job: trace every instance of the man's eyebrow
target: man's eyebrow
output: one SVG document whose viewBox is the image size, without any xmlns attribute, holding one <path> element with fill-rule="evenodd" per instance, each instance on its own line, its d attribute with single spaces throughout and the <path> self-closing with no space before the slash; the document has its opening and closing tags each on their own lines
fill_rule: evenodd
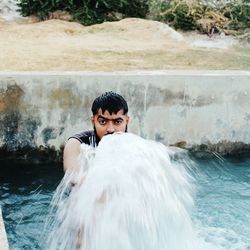
<svg viewBox="0 0 250 250">
<path fill-rule="evenodd" d="M 121 117 L 120 117 L 113 119 L 109 119 L 101 115 L 98 115 L 97 119 L 101 118 L 107 120 L 117 121 L 120 120 L 125 120 Z"/>
<path fill-rule="evenodd" d="M 104 119 L 108 119 L 102 116 L 103 115 L 98 115 L 97 119 L 101 118 Z"/>
<path fill-rule="evenodd" d="M 119 117 L 120 118 L 110 119 L 114 121 L 123 120 L 123 118 Z"/>
</svg>

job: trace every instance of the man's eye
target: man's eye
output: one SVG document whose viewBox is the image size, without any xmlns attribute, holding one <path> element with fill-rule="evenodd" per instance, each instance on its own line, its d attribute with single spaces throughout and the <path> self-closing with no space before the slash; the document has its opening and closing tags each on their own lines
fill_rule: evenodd
<svg viewBox="0 0 250 250">
<path fill-rule="evenodd" d="M 119 125 L 124 121 L 120 119 L 119 120 L 115 120 L 114 123 L 117 125 Z"/>
<path fill-rule="evenodd" d="M 102 119 L 100 119 L 98 120 L 99 124 L 104 125 L 106 124 L 106 120 Z"/>
</svg>

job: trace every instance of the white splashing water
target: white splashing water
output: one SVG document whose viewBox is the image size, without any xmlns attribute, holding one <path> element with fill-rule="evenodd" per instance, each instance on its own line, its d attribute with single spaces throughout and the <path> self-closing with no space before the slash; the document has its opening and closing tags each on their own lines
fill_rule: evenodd
<svg viewBox="0 0 250 250">
<path fill-rule="evenodd" d="M 172 164 L 169 156 L 170 152 L 164 145 L 127 133 L 104 136 L 97 149 L 82 144 L 81 167 L 77 174 L 77 184 L 67 196 L 66 194 L 70 182 L 76 182 L 76 177 L 72 172 L 66 174 L 57 191 L 54 201 L 57 205 L 56 218 L 54 222 L 54 228 L 49 238 L 49 249 L 53 250 L 57 249 L 64 250 L 68 249 L 97 250 L 160 250 L 164 249 L 173 250 L 197 250 L 197 241 L 189 214 L 193 205 L 192 192 L 192 179 L 184 167 L 176 164 Z"/>
<path fill-rule="evenodd" d="M 15 0 L 0 0 L 0 17 L 6 20 L 14 20 L 21 17 L 19 13 L 17 11 L 18 8 L 16 4 L 18 2 Z"/>
</svg>

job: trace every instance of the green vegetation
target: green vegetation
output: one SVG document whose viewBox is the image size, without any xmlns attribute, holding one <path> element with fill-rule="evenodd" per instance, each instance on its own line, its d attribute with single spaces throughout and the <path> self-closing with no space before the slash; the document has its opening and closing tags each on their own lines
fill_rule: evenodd
<svg viewBox="0 0 250 250">
<path fill-rule="evenodd" d="M 209 35 L 218 32 L 224 32 L 225 34 L 242 35 L 249 40 L 249 35 L 250 25 L 250 5 L 249 0 L 232 0 L 227 3 L 214 6 L 202 3 L 200 0 L 193 0 L 191 1 L 183 0 L 99 0 L 95 1 L 91 0 L 47 0 L 43 1 L 33 0 L 19 0 L 18 5 L 23 16 L 35 15 L 43 20 L 48 18 L 49 14 L 55 11 L 60 10 L 69 12 L 73 17 L 73 19 L 85 25 L 100 23 L 106 21 L 112 21 L 127 17 L 149 18 L 155 20 L 167 23 L 177 29 L 184 30 L 198 30 Z"/>
<path fill-rule="evenodd" d="M 98 1 L 90 0 L 46 0 L 42 1 L 38 0 L 19 0 L 17 4 L 19 5 L 20 11 L 23 16 L 36 15 L 42 20 L 47 19 L 50 13 L 59 10 L 66 11 L 70 13 L 73 17 L 73 19 L 85 25 L 87 25 L 104 22 L 105 21 L 114 21 L 118 19 L 118 16 L 123 18 L 128 17 L 136 17 L 145 18 L 148 11 L 148 7 L 147 0 L 96 0 Z"/>
</svg>

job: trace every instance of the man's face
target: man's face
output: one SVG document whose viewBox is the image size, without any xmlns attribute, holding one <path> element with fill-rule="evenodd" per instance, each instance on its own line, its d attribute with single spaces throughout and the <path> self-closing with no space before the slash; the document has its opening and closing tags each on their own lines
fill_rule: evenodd
<svg viewBox="0 0 250 250">
<path fill-rule="evenodd" d="M 101 109 L 99 109 L 96 115 L 94 115 L 91 119 L 92 123 L 96 130 L 97 135 L 101 140 L 104 135 L 111 134 L 115 132 L 125 132 L 129 121 L 129 117 L 126 115 L 124 115 L 123 110 L 121 110 L 116 114 L 113 113 L 111 114 L 106 110 L 103 114 Z"/>
</svg>

